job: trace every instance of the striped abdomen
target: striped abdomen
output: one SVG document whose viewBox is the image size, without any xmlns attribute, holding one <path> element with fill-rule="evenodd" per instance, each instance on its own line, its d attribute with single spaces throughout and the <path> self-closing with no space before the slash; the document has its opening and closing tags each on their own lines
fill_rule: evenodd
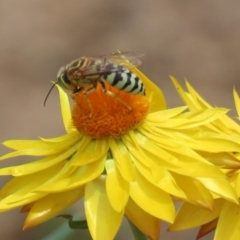
<svg viewBox="0 0 240 240">
<path fill-rule="evenodd" d="M 107 83 L 114 87 L 118 89 L 132 94 L 141 95 L 145 95 L 145 89 L 144 85 L 137 75 L 132 72 L 128 69 L 116 64 L 108 64 L 105 68 L 109 70 L 109 73 L 103 73 L 102 77 Z"/>
</svg>

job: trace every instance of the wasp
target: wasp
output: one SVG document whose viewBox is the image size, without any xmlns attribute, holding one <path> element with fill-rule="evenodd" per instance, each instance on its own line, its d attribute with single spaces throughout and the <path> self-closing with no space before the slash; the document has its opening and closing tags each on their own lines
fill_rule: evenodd
<svg viewBox="0 0 240 240">
<path fill-rule="evenodd" d="M 89 94 L 95 91 L 98 84 L 100 84 L 102 91 L 106 94 L 116 99 L 121 102 L 130 110 L 132 110 L 130 106 L 129 106 L 111 91 L 106 89 L 105 82 L 112 86 L 127 93 L 141 95 L 145 95 L 145 88 L 143 83 L 139 77 L 135 73 L 131 72 L 131 69 L 140 65 L 141 63 L 140 58 L 145 54 L 134 52 L 118 52 L 112 54 L 106 55 L 102 55 L 94 57 L 86 57 L 84 56 L 71 62 L 64 67 L 60 68 L 60 69 L 57 75 L 57 81 L 50 90 L 45 98 L 44 105 L 51 91 L 55 84 L 58 84 L 64 88 L 71 91 L 73 95 L 74 94 L 83 93 L 85 99 L 88 103 L 91 109 L 91 104 L 87 96 Z"/>
</svg>

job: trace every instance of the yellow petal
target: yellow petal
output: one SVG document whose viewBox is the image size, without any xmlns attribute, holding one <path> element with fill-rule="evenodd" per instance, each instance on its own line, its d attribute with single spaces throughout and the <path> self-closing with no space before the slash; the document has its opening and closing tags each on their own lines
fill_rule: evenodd
<svg viewBox="0 0 240 240">
<path fill-rule="evenodd" d="M 166 109 L 166 102 L 163 94 L 159 87 L 158 87 L 144 75 L 141 71 L 136 68 L 132 68 L 134 69 L 131 69 L 143 82 L 145 86 L 146 90 L 146 94 L 151 100 L 150 112 L 160 111 L 161 110 Z"/>
<path fill-rule="evenodd" d="M 9 167 L 0 169 L 0 175 L 4 175 L 21 176 L 30 174 L 41 171 L 47 169 L 52 166 L 59 163 L 59 162 L 63 162 L 77 150 L 79 146 L 79 144 L 77 144 L 72 147 L 71 147 L 66 151 L 61 154 L 56 155 L 52 155 L 43 159 L 37 161 L 24 164 L 17 166 Z"/>
<path fill-rule="evenodd" d="M 238 159 L 236 154 L 223 152 L 216 153 L 202 152 L 198 152 L 200 155 L 215 165 L 222 168 L 223 169 L 239 169 L 240 167 L 240 163 L 239 159 Z"/>
<path fill-rule="evenodd" d="M 80 141 L 83 137 L 87 137 L 84 134 L 75 129 L 75 130 L 70 133 L 67 133 L 67 134 L 52 138 L 44 138 L 40 137 L 40 139 L 44 142 L 46 142 L 49 143 L 47 142 L 60 143 L 65 141 L 69 141 L 67 140 L 77 137 Z"/>
<path fill-rule="evenodd" d="M 221 212 L 220 215 L 216 231 L 214 240 L 221 240 L 225 239 L 230 240 L 235 240 L 239 239 L 240 220 L 239 215 L 240 210 L 240 206 L 236 204 L 228 202 L 225 202 L 225 203 Z"/>
<path fill-rule="evenodd" d="M 156 133 L 154 137 L 154 135 L 140 129 L 141 133 L 135 131 L 135 133 L 129 132 L 129 136 L 124 136 L 123 140 L 128 142 L 128 147 L 130 148 L 129 142 L 128 138 L 131 136 L 132 141 L 135 142 L 135 146 L 142 146 L 141 152 L 143 161 L 148 161 L 149 158 L 152 158 L 158 164 L 165 167 L 170 170 L 177 173 L 194 177 L 200 176 L 204 177 L 224 177 L 223 173 L 218 169 L 203 158 L 191 149 L 184 145 L 184 139 L 180 145 L 179 142 L 167 138 L 159 136 Z M 134 149 L 131 148 L 132 155 L 134 155 Z"/>
<path fill-rule="evenodd" d="M 144 165 L 143 166 L 149 169 L 151 169 L 151 165 L 149 161 L 147 160 L 150 159 L 146 157 L 142 151 L 141 145 L 138 145 L 135 140 L 134 142 L 130 137 L 129 134 L 127 135 L 122 136 L 122 140 L 129 151 L 137 161 L 142 162 L 140 163 Z M 134 136 L 134 133 L 133 134 Z"/>
<path fill-rule="evenodd" d="M 161 221 L 157 218 L 146 212 L 137 205 L 133 200 L 129 199 L 129 200 L 125 209 L 125 214 L 130 221 L 134 223 L 134 225 L 138 227 L 150 240 L 157 240 L 159 239 L 160 231 L 160 227 Z"/>
<path fill-rule="evenodd" d="M 122 212 L 118 212 L 113 209 L 108 199 L 108 198 L 105 186 L 105 177 L 99 177 L 99 178 L 86 184 L 85 191 L 85 196 L 84 201 L 85 211 L 89 229 L 91 235 L 94 240 L 113 240 L 120 226 L 122 220 L 123 214 L 123 210 Z"/>
<path fill-rule="evenodd" d="M 188 105 L 191 111 L 194 111 L 202 109 L 207 109 L 214 108 L 204 100 L 188 82 L 186 82 L 187 88 L 189 92 L 189 93 L 185 92 L 182 88 L 180 84 L 178 82 L 176 78 L 172 77 L 171 78 L 180 96 L 185 104 Z M 233 135 L 234 134 L 240 134 L 240 126 L 234 121 L 229 117 L 227 115 L 223 116 L 219 119 L 214 122 L 214 123 L 207 126 L 209 128 L 216 132 L 222 133 L 223 132 Z M 236 93 L 234 93 L 234 96 L 236 100 L 237 98 Z"/>
<path fill-rule="evenodd" d="M 117 167 L 115 165 L 115 161 L 111 160 L 107 160 L 105 165 L 106 165 L 107 176 L 106 179 L 106 189 L 109 201 L 111 204 L 114 210 L 118 212 L 122 212 L 128 200 L 129 194 L 129 183 L 125 181 L 119 172 Z"/>
<path fill-rule="evenodd" d="M 197 101 L 201 107 L 202 108 L 211 108 L 211 105 L 206 102 L 197 92 L 189 83 L 190 82 L 186 81 L 186 85 L 188 90 L 190 94 L 190 95 L 194 97 L 195 101 Z"/>
<path fill-rule="evenodd" d="M 41 140 L 10 140 L 3 142 L 3 145 L 7 147 L 15 150 L 19 150 L 39 148 L 43 148 L 50 145 L 47 143 L 56 143 L 56 144 L 52 146 L 57 146 L 57 144 L 68 141 L 74 138 L 75 140 L 76 138 L 80 140 L 83 134 L 78 132 L 79 131 L 75 131 L 58 137 L 48 139 L 42 138 L 39 139 Z"/>
<path fill-rule="evenodd" d="M 168 120 L 177 116 L 183 112 L 189 107 L 185 106 L 182 106 L 184 107 L 178 107 L 165 110 L 163 110 L 155 112 L 148 114 L 148 116 L 146 118 L 147 121 L 153 122 L 158 124 L 163 122 L 170 121 Z"/>
<path fill-rule="evenodd" d="M 6 184 L 4 186 L 1 190 L 0 193 L 0 197 L 1 199 L 6 197 L 12 194 L 14 194 L 18 191 L 23 191 L 23 195 L 29 193 L 34 190 L 35 190 L 36 186 L 38 186 L 44 183 L 58 172 L 60 171 L 62 167 L 62 163 L 60 163 L 56 165 L 50 168 L 49 168 L 47 172 L 45 171 L 39 172 L 32 174 L 24 176 L 16 177 L 12 179 Z"/>
<path fill-rule="evenodd" d="M 221 117 L 226 114 L 229 110 L 222 108 L 213 108 L 215 109 L 200 110 L 192 112 L 187 112 L 180 115 L 172 119 L 166 119 L 162 118 L 160 121 L 160 117 L 155 114 L 155 118 L 154 120 L 152 117 L 152 123 L 155 119 L 154 123 L 153 125 L 158 127 L 172 129 L 190 129 L 210 123 Z M 158 121 L 155 120 L 159 119 Z"/>
<path fill-rule="evenodd" d="M 71 161 L 71 156 L 65 160 L 66 161 L 62 163 L 62 167 L 55 175 L 50 178 L 46 182 L 35 189 L 36 192 L 51 192 L 52 187 L 54 190 L 54 186 L 58 185 L 58 184 L 63 182 L 66 178 L 67 179 L 75 173 L 76 173 L 79 168 L 77 167 L 72 166 Z M 61 192 L 60 190 L 59 192 Z"/>
<path fill-rule="evenodd" d="M 161 166 L 168 168 L 173 168 L 177 166 L 177 168 L 179 163 L 178 159 L 173 156 L 166 151 L 156 145 L 156 140 L 155 142 L 150 140 L 142 134 L 137 131 L 130 131 L 128 136 L 124 136 L 123 139 L 126 140 L 128 148 L 131 148 L 130 142 L 132 141 L 135 144 L 131 147 L 137 147 L 140 154 L 140 158 L 144 159 L 140 162 L 146 161 L 147 163 L 149 158 L 152 159 Z M 139 156 L 135 155 L 136 159 L 137 158 Z M 134 152 L 132 152 L 133 154 L 134 156 Z"/>
<path fill-rule="evenodd" d="M 52 154 L 58 154 L 62 151 L 69 149 L 69 147 L 73 147 L 80 139 L 79 138 L 79 133 L 73 132 L 72 133 L 62 136 L 61 137 L 61 142 L 47 142 L 43 140 L 31 140 L 33 141 L 25 140 L 12 140 L 2 143 L 6 146 L 10 148 L 17 149 L 17 151 L 9 153 L 0 157 L 0 161 L 5 159 L 22 155 L 40 156 L 44 156 Z"/>
<path fill-rule="evenodd" d="M 230 183 L 224 178 L 198 178 L 198 180 L 202 182 L 206 188 L 213 192 L 219 196 L 220 196 L 223 198 L 235 203 L 238 203 L 238 199 L 236 193 Z"/>
<path fill-rule="evenodd" d="M 104 169 L 104 165 L 106 160 L 106 155 L 99 160 L 84 166 L 73 168 L 75 169 L 72 173 L 62 177 L 62 178 L 58 179 L 58 178 L 53 182 L 46 183 L 45 185 L 41 186 L 37 189 L 37 191 L 42 192 L 60 192 L 70 190 L 76 188 L 85 184 L 91 181 L 96 178 L 102 173 Z"/>
<path fill-rule="evenodd" d="M 216 126 L 216 128 L 220 129 L 221 132 L 219 133 L 225 133 L 227 134 L 239 136 L 240 132 L 240 125 L 239 125 L 232 119 L 226 115 L 224 116 L 223 116 L 219 119 L 214 122 L 214 126 Z"/>
<path fill-rule="evenodd" d="M 238 171 L 235 175 L 236 178 L 235 183 L 235 190 L 239 199 L 240 195 L 240 178 L 239 169 Z"/>
<path fill-rule="evenodd" d="M 53 176 L 61 169 L 62 165 L 61 163 L 59 164 L 54 166 L 48 169 L 48 171 L 43 171 L 39 172 L 29 175 L 18 177 L 16 177 L 11 180 L 1 189 L 0 196 L 1 199 L 0 204 L 0 211 L 3 211 L 21 206 L 37 200 L 41 198 L 47 194 L 43 193 L 36 193 L 35 190 Z"/>
<path fill-rule="evenodd" d="M 141 176 L 141 174 L 136 171 L 136 181 L 130 183 L 130 195 L 134 202 L 141 208 L 148 213 L 157 218 L 162 219 L 168 222 L 173 222 L 175 212 L 173 203 L 171 198 L 169 194 L 161 190 L 153 185 Z"/>
<path fill-rule="evenodd" d="M 239 117 L 240 117 L 240 99 L 235 89 L 234 89 L 233 93 L 234 97 L 234 100 L 237 112 Z"/>
<path fill-rule="evenodd" d="M 190 110 L 194 110 L 201 109 L 199 105 L 198 104 L 195 99 L 193 100 L 192 101 L 192 97 L 194 97 L 194 95 L 187 94 L 183 89 L 175 77 L 171 76 L 170 77 L 170 78 L 172 81 L 175 87 L 178 92 L 178 93 L 182 99 L 183 102 L 188 106 L 189 106 Z"/>
<path fill-rule="evenodd" d="M 96 140 L 92 139 L 86 147 L 82 144 L 80 148 L 76 154 L 74 156 L 72 160 L 72 165 L 76 166 L 80 166 L 88 164 L 98 160 L 107 154 L 109 147 L 106 140 L 104 139 L 98 139 Z"/>
<path fill-rule="evenodd" d="M 108 141 L 113 157 L 116 162 L 116 165 L 123 178 L 127 181 L 133 181 L 135 177 L 134 174 L 134 165 L 133 165 L 129 150 L 127 148 L 123 143 L 121 140 L 120 140 L 109 138 Z"/>
<path fill-rule="evenodd" d="M 197 179 L 179 175 L 173 173 L 173 175 L 179 187 L 183 190 L 187 197 L 187 201 L 195 205 L 206 208 L 206 209 L 213 210 L 213 207 L 214 203 L 213 198 L 209 190 L 200 182 Z"/>
<path fill-rule="evenodd" d="M 171 194 L 185 199 L 186 197 L 184 193 L 177 185 L 174 179 L 166 168 L 165 164 L 161 166 L 155 161 L 155 159 L 150 156 L 145 155 L 140 146 L 143 146 L 131 141 L 130 137 L 124 136 L 122 139 L 131 153 L 133 154 L 133 158 L 134 164 L 140 173 L 154 185 Z M 167 184 L 168 188 L 165 188 Z"/>
<path fill-rule="evenodd" d="M 218 220 L 218 218 L 215 219 L 207 223 L 202 225 L 199 230 L 196 240 L 198 240 L 212 231 L 216 228 Z"/>
<path fill-rule="evenodd" d="M 47 144 L 40 140 L 9 140 L 2 143 L 5 147 L 6 147 L 10 148 L 14 150 L 23 150 L 28 148 L 32 149 L 31 148 L 35 149 L 33 148 L 45 147 L 46 145 Z"/>
<path fill-rule="evenodd" d="M 71 113 L 70 106 L 67 93 L 57 84 L 56 85 L 57 87 L 59 92 L 60 102 L 62 115 L 63 121 L 64 126 L 67 132 L 71 132 L 73 129 L 72 125 L 71 124 Z"/>
<path fill-rule="evenodd" d="M 219 216 L 220 212 L 221 211 L 224 204 L 224 200 L 222 199 L 216 199 L 215 202 L 214 210 L 213 211 L 209 211 L 205 209 L 195 206 L 186 202 L 184 202 L 178 212 L 174 222 L 169 228 L 168 230 L 171 231 L 176 231 L 188 229 L 196 227 L 209 222 L 215 219 Z M 229 239 L 227 238 L 221 238 L 224 239 Z"/>
<path fill-rule="evenodd" d="M 68 207 L 78 200 L 83 196 L 84 192 L 84 187 L 83 187 L 72 190 L 59 193 L 51 194 L 50 194 L 42 198 L 35 202 L 31 205 L 30 211 L 24 224 L 23 230 L 28 228 L 33 227 L 46 221 L 54 217 Z"/>
<path fill-rule="evenodd" d="M 198 130 L 200 131 L 192 130 L 180 130 L 176 131 L 169 129 L 167 130 L 151 126 L 151 127 L 142 126 L 144 127 L 142 129 L 147 130 L 143 133 L 149 132 L 148 138 L 153 139 L 154 136 L 157 141 L 157 138 L 162 139 L 162 137 L 169 138 L 172 142 L 176 142 L 180 145 L 186 146 L 194 150 L 212 152 L 238 152 L 240 149 L 240 136 L 229 135 L 225 134 L 219 134 L 207 131 Z"/>
<path fill-rule="evenodd" d="M 192 112 L 188 112 L 184 113 L 175 120 L 181 120 L 182 122 L 175 128 L 180 129 L 189 129 L 198 127 L 214 121 L 225 115 L 229 110 L 224 108 L 214 108 L 212 109 L 200 110 Z"/>
<path fill-rule="evenodd" d="M 226 115 L 224 116 L 222 116 L 221 119 L 220 119 L 213 123 L 218 129 L 216 129 L 214 130 L 219 131 L 218 128 L 219 129 L 229 134 L 240 134 L 240 125 L 238 124 L 232 119 Z M 186 84 L 189 92 L 194 99 L 197 103 L 200 109 L 212 108 L 212 106 L 205 101 L 196 91 L 187 81 Z M 214 126 L 210 125 L 209 128 L 214 129 L 214 128 Z M 234 98 L 237 97 L 234 93 Z M 236 104 L 236 101 L 235 102 Z"/>
<path fill-rule="evenodd" d="M 165 191 L 170 194 L 178 197 L 183 199 L 187 199 L 186 195 L 182 189 L 178 186 L 175 180 L 168 170 L 165 168 L 158 165 L 153 162 L 155 161 L 151 161 L 152 167 L 151 169 L 147 168 L 140 163 L 136 159 L 135 164 L 135 165 L 139 172 L 150 182 L 155 186 Z"/>
</svg>

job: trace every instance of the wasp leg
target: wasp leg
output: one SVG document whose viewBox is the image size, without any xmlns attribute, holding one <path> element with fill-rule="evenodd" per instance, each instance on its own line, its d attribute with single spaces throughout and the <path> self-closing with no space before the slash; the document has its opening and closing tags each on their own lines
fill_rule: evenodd
<svg viewBox="0 0 240 240">
<path fill-rule="evenodd" d="M 90 118 L 92 118 L 92 113 L 93 111 L 91 103 L 88 97 L 87 98 L 87 94 L 91 93 L 91 92 L 95 91 L 96 87 L 97 86 L 91 86 L 91 87 L 85 90 L 83 89 L 85 88 L 80 88 L 74 91 L 73 94 L 73 98 L 74 100 L 74 95 L 79 94 L 77 93 L 83 92 L 83 95 L 86 102 L 87 102 L 90 109 L 89 119 Z"/>
<path fill-rule="evenodd" d="M 103 92 L 108 95 L 117 100 L 123 104 L 131 111 L 132 111 L 132 108 L 122 100 L 114 93 L 113 92 L 106 89 L 105 84 L 102 80 L 98 81 L 100 82 L 102 89 Z"/>
<path fill-rule="evenodd" d="M 88 103 L 90 110 L 89 118 L 92 118 L 92 115 L 93 111 L 91 103 L 88 97 L 87 98 L 87 94 L 88 94 L 96 90 L 96 88 L 97 87 L 93 86 L 87 89 L 88 90 L 83 91 L 85 101 Z"/>
</svg>

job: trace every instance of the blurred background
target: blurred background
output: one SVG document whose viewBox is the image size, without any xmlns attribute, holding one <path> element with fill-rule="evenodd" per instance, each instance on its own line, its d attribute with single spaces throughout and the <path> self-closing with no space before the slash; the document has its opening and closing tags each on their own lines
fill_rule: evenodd
<svg viewBox="0 0 240 240">
<path fill-rule="evenodd" d="M 138 0 L 119 1 L 113 0 L 70 0 L 66 1 L 48 0 L 34 1 L 20 0 L 1 0 L 0 5 L 0 72 L 1 76 L 0 99 L 0 142 L 9 139 L 34 139 L 38 136 L 47 138 L 57 136 L 64 133 L 60 112 L 58 95 L 56 88 L 51 94 L 44 109 L 43 104 L 44 99 L 51 85 L 50 80 L 56 80 L 56 74 L 61 66 L 76 58 L 101 54 L 109 54 L 112 50 L 135 51 L 146 53 L 140 69 L 161 88 L 166 96 L 168 107 L 174 107 L 182 104 L 168 76 L 170 74 L 176 77 L 184 84 L 184 77 L 188 79 L 201 95 L 213 105 L 221 107 L 234 108 L 232 93 L 234 85 L 240 94 L 240 1 L 210 0 L 193 1 L 183 0 L 142 1 Z M 17 210 L 0 214 L 1 227 L 0 232 L 1 239 L 13 240 L 11 239 L 56 239 L 60 240 L 91 239 L 86 231 L 70 231 L 64 219 L 54 219 L 38 227 L 22 232 L 21 228 L 26 216 Z M 179 233 L 165 233 L 165 226 L 161 234 L 163 240 L 181 240 L 196 239 L 196 230 Z M 124 222 L 122 228 L 116 240 L 133 240 L 128 224 Z M 70 209 L 64 212 L 71 213 L 78 212 L 76 218 L 84 217 L 81 204 L 77 203 Z M 11 164 L 18 164 L 25 159 L 15 159 L 6 163 L 1 161 L 1 167 Z M 1 145 L 0 156 L 8 151 Z M 9 179 L 2 177 L 1 186 Z M 202 240 L 213 239 L 211 234 Z M 233 110 L 232 115 L 237 115 Z M 62 233 L 59 232 L 60 225 Z"/>
</svg>

